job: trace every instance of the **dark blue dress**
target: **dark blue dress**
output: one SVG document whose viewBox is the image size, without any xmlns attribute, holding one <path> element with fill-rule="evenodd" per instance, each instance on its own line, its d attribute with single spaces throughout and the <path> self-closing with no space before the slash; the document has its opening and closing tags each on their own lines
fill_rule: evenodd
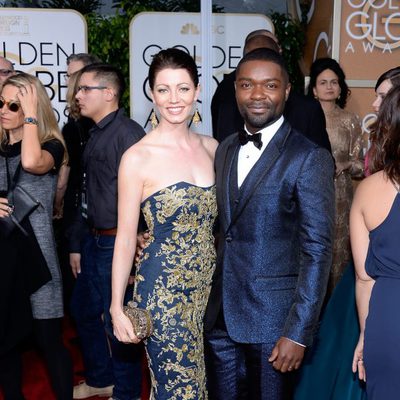
<svg viewBox="0 0 400 400">
<path fill-rule="evenodd" d="M 323 314 L 318 332 L 311 348 L 307 350 L 305 358 L 296 378 L 297 382 L 295 386 L 294 400 L 366 400 L 366 395 L 363 383 L 359 380 L 358 375 L 352 372 L 352 363 L 355 347 L 358 341 L 360 333 L 355 298 L 355 277 L 353 264 L 349 263 L 345 270 L 341 279 L 336 286 Z"/>
<path fill-rule="evenodd" d="M 214 246 L 213 227 L 217 212 L 215 186 L 203 188 L 184 182 L 180 182 L 160 190 L 152 195 L 142 203 L 142 210 L 150 231 L 149 245 L 144 252 L 136 275 L 137 289 L 136 300 L 140 308 L 145 308 L 151 312 L 155 329 L 153 335 L 145 341 L 152 383 L 151 399 L 164 400 L 192 399 L 201 400 L 207 399 L 203 343 L 203 319 L 211 285 L 212 277 L 215 267 L 216 254 Z"/>
<path fill-rule="evenodd" d="M 369 306 L 369 311 L 366 323 L 364 345 L 364 361 L 367 379 L 367 392 L 368 400 L 389 400 L 400 399 L 400 315 L 399 311 L 400 305 L 400 195 L 397 194 L 387 217 L 379 226 L 370 232 L 370 242 L 366 262 L 366 272 L 376 281 L 372 291 Z"/>
</svg>

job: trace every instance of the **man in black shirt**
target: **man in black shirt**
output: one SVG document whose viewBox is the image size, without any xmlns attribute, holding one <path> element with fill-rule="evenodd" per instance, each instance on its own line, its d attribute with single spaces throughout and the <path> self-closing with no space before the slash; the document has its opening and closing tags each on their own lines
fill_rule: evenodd
<svg viewBox="0 0 400 400">
<path fill-rule="evenodd" d="M 299 131 L 312 141 L 331 152 L 331 148 L 325 125 L 325 119 L 323 111 L 318 101 L 304 95 L 297 93 L 292 90 L 285 105 L 284 116 L 291 126 Z M 234 84 L 236 75 L 236 70 L 225 76 L 217 88 L 214 94 L 211 105 L 213 136 L 220 142 L 230 135 L 239 131 L 244 125 L 244 121 L 238 109 L 236 101 Z M 244 55 L 257 48 L 267 48 L 281 53 L 277 38 L 270 32 L 266 30 L 258 30 L 250 33 L 246 38 L 244 48 Z"/>
<path fill-rule="evenodd" d="M 82 116 L 90 118 L 95 122 L 89 133 L 90 135 L 83 154 L 83 170 L 80 214 L 71 230 L 72 237 L 70 243 L 70 261 L 73 273 L 77 278 L 71 304 L 71 312 L 76 321 L 78 333 L 81 342 L 87 380 L 81 390 L 75 392 L 75 398 L 83 398 L 98 395 L 106 395 L 108 386 L 114 384 L 113 398 L 120 400 L 132 400 L 140 397 L 140 360 L 138 348 L 120 343 L 113 335 L 112 325 L 109 310 L 111 299 L 111 268 L 117 224 L 117 179 L 119 163 L 124 152 L 144 136 L 145 132 L 139 124 L 124 116 L 124 110 L 117 107 L 123 91 L 123 79 L 119 71 L 113 67 L 103 64 L 93 64 L 83 68 L 76 97 Z M 109 356 L 107 338 L 104 334 L 104 326 L 108 334 L 112 357 Z"/>
<path fill-rule="evenodd" d="M 80 182 L 82 154 L 88 138 L 88 132 L 94 122 L 90 119 L 76 115 L 75 107 L 72 107 L 70 96 L 70 92 L 74 92 L 75 78 L 71 82 L 70 77 L 76 74 L 87 65 L 96 63 L 100 63 L 100 59 L 94 55 L 86 53 L 78 53 L 67 56 L 67 71 L 65 78 L 68 88 L 67 95 L 68 119 L 62 130 L 62 134 L 64 138 L 69 156 L 68 165 L 63 165 L 60 171 L 57 184 L 57 190 L 55 198 L 54 211 L 54 217 L 58 219 L 64 217 L 66 221 L 70 220 L 76 209 Z"/>
</svg>

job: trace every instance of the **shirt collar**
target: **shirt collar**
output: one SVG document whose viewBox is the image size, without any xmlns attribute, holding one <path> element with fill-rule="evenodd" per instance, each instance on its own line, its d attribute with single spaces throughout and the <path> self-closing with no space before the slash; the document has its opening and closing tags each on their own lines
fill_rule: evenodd
<svg viewBox="0 0 400 400">
<path fill-rule="evenodd" d="M 241 146 L 247 148 L 248 145 L 253 151 L 253 147 L 256 151 L 255 150 L 256 155 L 259 151 L 263 152 L 263 151 L 267 146 L 272 139 L 275 134 L 284 122 L 284 118 L 282 114 L 279 119 L 270 125 L 260 130 L 261 136 L 262 142 L 263 144 L 260 150 L 257 149 L 252 142 L 248 142 L 245 146 Z M 252 134 L 247 130 L 246 126 L 244 128 L 247 133 Z"/>
<path fill-rule="evenodd" d="M 284 118 L 282 114 L 280 117 L 280 118 L 270 125 L 258 131 L 259 132 L 261 133 L 263 139 L 265 136 L 269 136 L 275 134 L 283 123 L 284 122 Z M 251 135 L 251 134 L 245 126 L 244 128 L 247 133 Z"/>
<path fill-rule="evenodd" d="M 117 109 L 117 110 L 110 113 L 106 116 L 100 121 L 96 124 L 94 125 L 98 127 L 96 128 L 103 129 L 117 117 L 117 116 L 125 114 L 124 113 L 124 109 L 122 108 Z"/>
</svg>

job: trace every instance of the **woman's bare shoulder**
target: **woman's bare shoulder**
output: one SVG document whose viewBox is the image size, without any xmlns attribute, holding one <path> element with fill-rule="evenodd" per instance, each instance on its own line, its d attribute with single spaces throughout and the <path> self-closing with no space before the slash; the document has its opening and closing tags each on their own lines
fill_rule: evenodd
<svg viewBox="0 0 400 400">
<path fill-rule="evenodd" d="M 374 200 L 379 198 L 382 194 L 387 192 L 387 189 L 392 187 L 392 184 L 385 173 L 383 171 L 379 171 L 375 173 L 362 180 L 358 186 L 355 195 L 354 202 L 370 202 Z"/>
<path fill-rule="evenodd" d="M 141 165 L 145 164 L 147 160 L 151 157 L 152 151 L 152 141 L 148 140 L 147 136 L 146 136 L 133 145 L 124 153 L 123 158 L 125 162 L 128 162 L 136 165 L 137 164 Z"/>
<path fill-rule="evenodd" d="M 217 140 L 210 136 L 203 134 L 197 134 L 199 137 L 202 144 L 207 150 L 209 152 L 212 154 L 214 154 L 218 145 L 219 144 Z"/>
</svg>

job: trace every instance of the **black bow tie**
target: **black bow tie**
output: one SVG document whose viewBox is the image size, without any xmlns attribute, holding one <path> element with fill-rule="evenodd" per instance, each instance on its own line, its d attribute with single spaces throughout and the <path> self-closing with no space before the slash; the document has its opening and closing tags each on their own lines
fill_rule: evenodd
<svg viewBox="0 0 400 400">
<path fill-rule="evenodd" d="M 254 146 L 261 150 L 262 147 L 261 132 L 249 135 L 244 129 L 239 131 L 239 141 L 241 145 L 244 145 L 251 141 L 253 142 Z"/>
</svg>

